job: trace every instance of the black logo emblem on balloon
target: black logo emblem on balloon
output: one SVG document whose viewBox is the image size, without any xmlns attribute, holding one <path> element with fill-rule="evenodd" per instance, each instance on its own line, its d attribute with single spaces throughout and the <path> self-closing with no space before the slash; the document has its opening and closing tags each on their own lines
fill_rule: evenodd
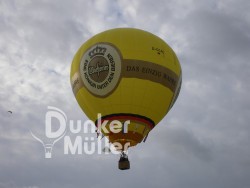
<svg viewBox="0 0 250 188">
<path fill-rule="evenodd" d="M 92 79 L 96 82 L 100 83 L 104 81 L 107 77 L 109 72 L 109 64 L 105 58 L 100 56 L 96 56 L 98 57 L 94 57 L 89 64 L 88 69 L 88 73 L 91 79 Z"/>
</svg>

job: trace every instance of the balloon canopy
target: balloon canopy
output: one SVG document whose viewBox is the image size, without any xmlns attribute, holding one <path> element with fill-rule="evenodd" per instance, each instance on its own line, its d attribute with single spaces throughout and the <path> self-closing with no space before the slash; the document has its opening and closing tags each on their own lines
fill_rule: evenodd
<svg viewBox="0 0 250 188">
<path fill-rule="evenodd" d="M 70 78 L 73 91 L 79 105 L 86 115 L 93 121 L 98 122 L 97 114 L 101 112 L 101 122 L 108 120 L 107 130 L 114 126 L 113 120 L 119 120 L 122 124 L 123 130 L 125 122 L 129 120 L 126 132 L 122 131 L 115 133 L 111 131 L 101 131 L 108 138 L 111 143 L 119 143 L 122 145 L 121 152 L 127 149 L 125 146 L 128 142 L 130 147 L 136 145 L 145 139 L 150 131 L 154 128 L 169 111 L 177 99 L 181 86 L 182 75 L 181 71 L 181 67 L 177 57 L 173 50 L 160 38 L 148 32 L 142 30 L 131 28 L 118 28 L 105 31 L 94 36 L 85 42 L 79 49 L 75 55 L 72 64 Z"/>
</svg>

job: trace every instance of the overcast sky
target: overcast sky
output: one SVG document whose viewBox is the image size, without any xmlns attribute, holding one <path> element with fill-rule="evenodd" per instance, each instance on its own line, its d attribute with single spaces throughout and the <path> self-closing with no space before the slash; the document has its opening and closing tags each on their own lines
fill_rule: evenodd
<svg viewBox="0 0 250 188">
<path fill-rule="evenodd" d="M 250 0 L 130 0 L 79 0 L 72 1 L 61 0 L 45 1 L 17 0 L 0 0 L 0 188 L 53 188 L 86 187 L 90 188 L 107 187 L 192 188 L 250 188 L 250 124 L 250 102 L 249 98 L 250 86 Z M 133 27 L 143 29 L 158 35 L 168 43 L 174 50 L 179 58 L 183 72 L 183 83 L 180 95 L 171 111 L 152 132 L 145 144 L 140 144 L 130 152 L 131 169 L 127 171 L 121 171 L 117 169 L 118 155 L 63 155 L 63 140 L 58 141 L 54 146 L 52 159 L 45 159 L 42 145 L 31 136 L 30 130 L 39 129 L 44 129 L 44 117 L 48 106 L 54 106 L 59 108 L 67 114 L 68 119 L 86 119 L 78 105 L 71 90 L 69 74 L 72 58 L 82 43 L 92 36 L 102 31 L 118 27 Z M 7 113 L 10 109 L 14 114 Z"/>
</svg>

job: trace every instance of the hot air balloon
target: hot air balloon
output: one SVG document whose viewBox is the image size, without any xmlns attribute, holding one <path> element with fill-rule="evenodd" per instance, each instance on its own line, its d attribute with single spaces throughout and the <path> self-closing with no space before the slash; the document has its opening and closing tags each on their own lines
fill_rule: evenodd
<svg viewBox="0 0 250 188">
<path fill-rule="evenodd" d="M 81 108 L 90 119 L 97 123 L 101 118 L 101 122 L 108 121 L 107 129 L 111 130 L 114 125 L 113 120 L 121 121 L 122 131 L 115 133 L 111 131 L 106 131 L 101 130 L 103 135 L 107 137 L 111 143 L 118 143 L 122 146 L 116 149 L 122 153 L 118 165 L 119 169 L 123 170 L 131 168 L 126 152 L 128 147 L 132 147 L 146 140 L 149 133 L 163 118 L 168 112 L 176 101 L 181 87 L 182 75 L 180 64 L 176 55 L 169 45 L 160 38 L 153 34 L 139 29 L 131 28 L 116 28 L 99 33 L 88 40 L 81 46 L 75 55 L 72 62 L 70 76 L 72 89 L 78 103 Z M 96 116 L 100 113 L 101 117 Z M 125 123 L 129 120 L 129 124 Z"/>
</svg>

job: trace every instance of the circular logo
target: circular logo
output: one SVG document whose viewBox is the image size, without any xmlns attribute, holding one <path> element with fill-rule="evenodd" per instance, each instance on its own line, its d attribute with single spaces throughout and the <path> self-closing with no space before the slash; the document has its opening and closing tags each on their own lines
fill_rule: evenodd
<svg viewBox="0 0 250 188">
<path fill-rule="evenodd" d="M 88 49 L 83 55 L 80 64 L 80 72 L 83 83 L 88 90 L 93 94 L 99 96 L 106 96 L 112 92 L 116 87 L 120 79 L 121 71 L 121 62 L 122 60 L 119 51 L 113 45 L 106 43 L 97 43 Z"/>
</svg>

